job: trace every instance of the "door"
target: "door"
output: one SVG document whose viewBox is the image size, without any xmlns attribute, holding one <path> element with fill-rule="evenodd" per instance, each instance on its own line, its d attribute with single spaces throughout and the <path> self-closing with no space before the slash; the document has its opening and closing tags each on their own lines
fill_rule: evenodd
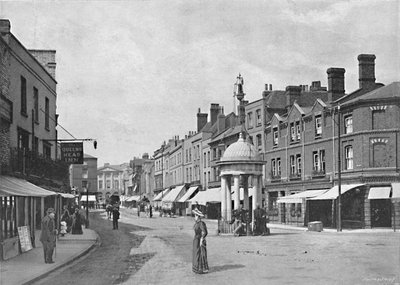
<svg viewBox="0 0 400 285">
<path fill-rule="evenodd" d="M 391 206 L 390 199 L 373 199 L 375 200 L 371 200 L 371 226 L 374 227 L 391 227 Z"/>
</svg>

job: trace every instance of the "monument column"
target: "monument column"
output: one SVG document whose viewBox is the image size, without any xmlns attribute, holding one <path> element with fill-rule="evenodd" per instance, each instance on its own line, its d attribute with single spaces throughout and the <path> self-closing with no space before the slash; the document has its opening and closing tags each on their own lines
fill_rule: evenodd
<svg viewBox="0 0 400 285">
<path fill-rule="evenodd" d="M 224 220 L 228 219 L 227 218 L 227 213 L 226 196 L 226 176 L 221 176 L 221 218 Z"/>
<path fill-rule="evenodd" d="M 229 223 L 232 219 L 232 205 L 231 188 L 231 176 L 227 176 L 226 185 L 226 198 L 227 208 L 226 206 L 227 212 L 227 221 L 229 221 Z"/>
<path fill-rule="evenodd" d="M 233 189 L 235 193 L 234 200 L 234 210 L 238 210 L 240 207 L 240 193 L 239 180 L 240 176 L 239 175 L 235 175 L 234 177 L 233 175 L 234 181 Z"/>
<path fill-rule="evenodd" d="M 248 175 L 244 175 L 242 176 L 243 180 L 244 198 L 244 209 L 249 210 L 249 198 L 248 181 Z"/>
</svg>

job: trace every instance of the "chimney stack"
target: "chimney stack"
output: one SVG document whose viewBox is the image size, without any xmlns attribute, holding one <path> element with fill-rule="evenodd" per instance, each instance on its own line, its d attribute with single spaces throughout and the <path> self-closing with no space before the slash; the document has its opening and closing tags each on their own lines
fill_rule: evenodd
<svg viewBox="0 0 400 285">
<path fill-rule="evenodd" d="M 29 50 L 29 51 L 35 58 L 51 75 L 55 80 L 56 77 L 56 62 L 55 58 L 56 52 L 55 50 Z"/>
<path fill-rule="evenodd" d="M 219 105 L 220 104 L 212 103 L 211 104 L 210 111 L 211 121 L 211 125 L 214 125 L 217 120 L 217 116 L 218 116 L 220 110 Z"/>
<path fill-rule="evenodd" d="M 343 68 L 330 68 L 327 70 L 328 78 L 328 101 L 331 102 L 335 101 L 341 97 L 344 96 L 345 92 L 345 86 L 344 77 L 345 69 Z"/>
<path fill-rule="evenodd" d="M 264 98 L 270 94 L 270 91 L 268 87 L 270 85 L 266 84 L 265 85 L 265 89 L 262 93 L 262 97 Z"/>
<path fill-rule="evenodd" d="M 359 66 L 359 88 L 368 89 L 373 89 L 375 85 L 375 62 L 376 56 L 372 54 L 361 54 L 358 56 Z"/>
<path fill-rule="evenodd" d="M 3 39 L 4 40 L 8 43 L 9 41 L 9 34 L 11 29 L 11 25 L 9 20 L 7 19 L 0 19 L 0 35 Z"/>
<path fill-rule="evenodd" d="M 197 115 L 197 132 L 200 132 L 207 123 L 208 115 L 207 113 L 201 113 L 201 109 L 199 107 Z"/>
<path fill-rule="evenodd" d="M 301 94 L 302 88 L 301 86 L 287 86 L 286 89 L 286 108 L 289 109 L 293 105 L 295 101 L 299 99 Z"/>
</svg>

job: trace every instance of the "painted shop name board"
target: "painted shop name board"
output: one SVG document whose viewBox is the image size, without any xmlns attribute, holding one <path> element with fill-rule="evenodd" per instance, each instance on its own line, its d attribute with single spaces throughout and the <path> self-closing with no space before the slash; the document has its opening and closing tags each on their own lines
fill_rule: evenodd
<svg viewBox="0 0 400 285">
<path fill-rule="evenodd" d="M 83 164 L 83 144 L 84 143 L 81 142 L 77 143 L 62 143 L 61 146 L 61 157 L 62 161 L 72 164 Z"/>
</svg>

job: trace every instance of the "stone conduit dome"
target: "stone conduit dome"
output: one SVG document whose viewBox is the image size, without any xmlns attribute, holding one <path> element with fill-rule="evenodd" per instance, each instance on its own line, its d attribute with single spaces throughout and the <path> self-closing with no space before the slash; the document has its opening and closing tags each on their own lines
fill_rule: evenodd
<svg viewBox="0 0 400 285">
<path fill-rule="evenodd" d="M 240 133 L 238 141 L 230 145 L 225 151 L 220 161 L 222 162 L 233 161 L 259 161 L 261 160 L 260 155 L 258 151 L 255 146 L 247 142 L 243 139 L 242 133 Z"/>
</svg>

